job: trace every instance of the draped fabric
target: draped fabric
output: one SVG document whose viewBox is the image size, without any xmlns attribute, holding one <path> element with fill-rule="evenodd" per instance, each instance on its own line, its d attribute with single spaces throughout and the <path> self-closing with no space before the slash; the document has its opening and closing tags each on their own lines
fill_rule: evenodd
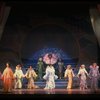
<svg viewBox="0 0 100 100">
<path fill-rule="evenodd" d="M 5 3 L 4 2 L 0 2 L 0 25 L 2 23 L 3 15 L 4 15 Z"/>
</svg>

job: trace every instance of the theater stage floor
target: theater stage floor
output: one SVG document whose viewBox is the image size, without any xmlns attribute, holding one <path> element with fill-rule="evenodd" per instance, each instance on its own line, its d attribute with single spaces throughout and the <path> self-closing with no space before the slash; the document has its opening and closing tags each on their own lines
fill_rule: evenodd
<svg viewBox="0 0 100 100">
<path fill-rule="evenodd" d="M 91 91 L 90 89 L 86 89 L 83 91 L 79 89 L 69 89 L 71 90 L 63 89 L 55 89 L 51 90 L 37 89 L 15 89 L 10 93 L 4 93 L 2 89 L 0 89 L 0 94 L 100 94 L 100 89 L 99 89 L 95 91 Z"/>
</svg>

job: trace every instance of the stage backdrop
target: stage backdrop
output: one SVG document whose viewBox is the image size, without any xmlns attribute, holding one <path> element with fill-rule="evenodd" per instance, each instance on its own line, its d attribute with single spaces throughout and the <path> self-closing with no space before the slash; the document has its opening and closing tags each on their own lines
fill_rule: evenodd
<svg viewBox="0 0 100 100">
<path fill-rule="evenodd" d="M 1 68 L 3 68 L 4 64 L 8 61 L 10 61 L 12 65 L 13 68 L 15 68 L 16 64 L 21 63 L 24 67 L 28 67 L 29 65 L 33 65 L 35 68 L 39 57 L 43 57 L 46 53 L 52 53 L 57 54 L 58 57 L 62 59 L 66 67 L 67 64 L 72 64 L 73 67 L 79 66 L 79 65 L 84 63 L 88 67 L 93 61 L 97 62 L 98 55 L 98 51 L 97 47 L 98 43 L 92 27 L 90 16 L 88 10 L 81 14 L 76 12 L 65 13 L 65 9 L 63 12 L 59 10 L 59 13 L 57 8 L 52 9 L 47 12 L 43 9 L 40 11 L 35 12 L 34 6 L 29 7 L 24 6 L 22 7 L 21 5 L 19 6 L 12 7 L 11 11 L 6 24 L 0 43 L 0 60 Z M 56 14 L 52 14 L 55 12 L 56 10 Z M 43 13 L 40 12 L 43 11 Z"/>
</svg>

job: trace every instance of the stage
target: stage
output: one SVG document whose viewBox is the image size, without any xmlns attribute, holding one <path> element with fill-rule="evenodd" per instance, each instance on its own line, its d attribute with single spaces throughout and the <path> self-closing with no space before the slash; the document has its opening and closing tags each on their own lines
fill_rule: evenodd
<svg viewBox="0 0 100 100">
<path fill-rule="evenodd" d="M 100 94 L 100 89 L 99 89 L 95 91 L 93 91 L 89 89 L 82 90 L 78 89 L 68 89 L 70 90 L 66 89 L 55 89 L 51 90 L 39 89 L 13 89 L 13 91 L 8 93 L 4 93 L 2 89 L 0 89 L 0 94 Z"/>
</svg>

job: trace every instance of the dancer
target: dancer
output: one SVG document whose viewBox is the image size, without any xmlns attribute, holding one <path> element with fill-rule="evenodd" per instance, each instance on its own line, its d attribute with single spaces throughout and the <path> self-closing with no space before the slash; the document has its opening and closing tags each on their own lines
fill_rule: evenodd
<svg viewBox="0 0 100 100">
<path fill-rule="evenodd" d="M 44 65 L 42 59 L 43 58 L 39 58 L 37 65 L 38 71 L 38 75 L 39 79 L 42 79 L 43 75 Z"/>
<path fill-rule="evenodd" d="M 6 68 L 4 69 L 2 77 L 3 83 L 4 92 L 11 92 L 13 87 L 13 80 L 14 78 L 12 68 L 11 70 L 10 66 L 8 62 L 6 64 Z"/>
<path fill-rule="evenodd" d="M 80 90 L 85 90 L 83 89 L 87 88 L 87 79 L 86 81 L 88 74 L 88 73 L 85 68 L 85 65 L 83 63 L 80 67 L 77 77 L 78 76 L 80 80 Z"/>
<path fill-rule="evenodd" d="M 59 78 L 57 77 L 59 76 L 55 75 L 55 70 L 53 66 L 54 65 L 49 64 L 51 65 L 48 65 L 46 69 L 46 73 L 43 77 L 43 79 L 47 80 L 46 81 L 46 85 L 44 89 L 54 89 L 55 87 L 55 79 Z"/>
<path fill-rule="evenodd" d="M 39 87 L 34 84 L 34 79 L 36 79 L 37 75 L 33 68 L 31 67 L 33 66 L 29 66 L 29 68 L 27 72 L 26 71 L 26 75 L 25 75 L 28 80 L 28 87 L 26 88 L 30 89 L 37 88 Z"/>
<path fill-rule="evenodd" d="M 14 75 L 15 79 L 15 87 L 13 88 L 17 89 L 21 89 L 22 87 L 22 79 L 24 76 L 23 71 L 22 73 L 21 66 L 19 65 L 17 65 L 16 68 Z"/>
<path fill-rule="evenodd" d="M 62 59 L 59 59 L 58 64 L 58 69 L 59 79 L 62 79 L 63 74 L 63 70 L 64 64 L 61 60 Z"/>
<path fill-rule="evenodd" d="M 91 89 L 94 91 L 98 89 L 98 80 L 100 76 L 99 69 L 99 65 L 98 67 L 97 63 L 93 63 L 90 67 L 90 71 L 89 74 L 91 81 Z"/>
<path fill-rule="evenodd" d="M 75 76 L 71 67 L 71 65 L 68 65 L 66 70 L 65 71 L 64 77 L 66 77 L 64 78 L 68 77 L 68 82 L 67 89 L 71 89 L 72 88 L 72 84 L 73 80 L 72 82 L 74 76 Z"/>
</svg>

